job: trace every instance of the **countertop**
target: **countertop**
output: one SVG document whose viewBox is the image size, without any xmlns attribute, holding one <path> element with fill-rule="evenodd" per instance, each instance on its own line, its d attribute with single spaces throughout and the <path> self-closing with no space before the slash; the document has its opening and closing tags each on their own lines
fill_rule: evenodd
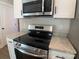
<svg viewBox="0 0 79 59">
<path fill-rule="evenodd" d="M 50 43 L 49 48 L 51 50 L 55 50 L 65 52 L 69 53 L 76 54 L 76 52 L 72 45 L 68 39 L 64 37 L 61 37 L 53 36 Z M 13 39 L 22 35 L 26 34 L 27 33 L 18 32 L 17 33 L 13 33 L 6 36 L 8 37 L 6 38 Z"/>
<path fill-rule="evenodd" d="M 11 33 L 7 35 L 7 38 L 12 39 L 16 38 L 22 35 L 26 34 L 27 33 L 19 32 L 14 32 L 16 33 Z"/>
<path fill-rule="evenodd" d="M 68 39 L 69 38 L 63 37 L 61 37 L 53 36 L 50 43 L 49 47 L 51 50 L 55 50 L 67 53 L 76 54 L 76 52 L 72 45 Z"/>
</svg>

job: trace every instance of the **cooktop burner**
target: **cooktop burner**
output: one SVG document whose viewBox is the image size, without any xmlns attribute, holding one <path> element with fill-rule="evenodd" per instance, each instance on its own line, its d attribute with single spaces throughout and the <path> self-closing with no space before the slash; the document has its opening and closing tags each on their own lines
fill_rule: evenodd
<svg viewBox="0 0 79 59">
<path fill-rule="evenodd" d="M 27 34 L 24 35 L 14 39 L 14 41 L 27 45 L 39 48 L 46 50 L 50 49 L 49 48 L 49 44 L 51 39 L 47 39 L 41 38 L 33 37 Z"/>
</svg>

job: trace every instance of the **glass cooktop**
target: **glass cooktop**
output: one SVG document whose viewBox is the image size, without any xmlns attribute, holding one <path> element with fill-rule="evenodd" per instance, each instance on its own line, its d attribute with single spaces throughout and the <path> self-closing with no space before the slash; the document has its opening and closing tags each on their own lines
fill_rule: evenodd
<svg viewBox="0 0 79 59">
<path fill-rule="evenodd" d="M 19 37 L 14 39 L 14 41 L 27 45 L 34 47 L 40 48 L 46 50 L 50 49 L 49 48 L 49 44 L 51 39 L 48 39 L 44 38 L 46 39 L 43 38 L 33 37 L 27 34 L 26 34 L 24 35 L 23 35 Z"/>
</svg>

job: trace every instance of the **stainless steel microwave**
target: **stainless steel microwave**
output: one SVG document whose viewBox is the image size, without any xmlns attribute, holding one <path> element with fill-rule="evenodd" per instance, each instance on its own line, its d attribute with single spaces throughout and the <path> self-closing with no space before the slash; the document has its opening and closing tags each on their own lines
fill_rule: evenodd
<svg viewBox="0 0 79 59">
<path fill-rule="evenodd" d="M 22 7 L 23 5 L 22 10 L 22 15 L 25 16 L 29 16 L 42 15 L 52 15 L 53 13 L 53 0 L 22 0 Z"/>
</svg>

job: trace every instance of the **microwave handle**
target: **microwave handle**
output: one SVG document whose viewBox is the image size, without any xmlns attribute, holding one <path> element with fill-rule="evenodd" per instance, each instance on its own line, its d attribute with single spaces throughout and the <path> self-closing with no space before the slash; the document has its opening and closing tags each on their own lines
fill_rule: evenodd
<svg viewBox="0 0 79 59">
<path fill-rule="evenodd" d="M 42 11 L 44 15 L 44 0 L 42 0 Z"/>
<path fill-rule="evenodd" d="M 31 53 L 28 52 L 20 48 L 14 48 L 16 49 L 22 53 L 25 54 L 33 56 L 43 58 L 47 56 L 45 55 L 38 55 Z"/>
</svg>

